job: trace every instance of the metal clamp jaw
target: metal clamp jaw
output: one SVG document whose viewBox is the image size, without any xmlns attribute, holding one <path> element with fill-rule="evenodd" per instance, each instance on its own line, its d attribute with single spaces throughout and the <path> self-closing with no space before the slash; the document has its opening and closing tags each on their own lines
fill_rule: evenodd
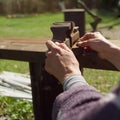
<svg viewBox="0 0 120 120">
<path fill-rule="evenodd" d="M 53 34 L 53 38 L 52 39 L 55 43 L 55 41 L 62 42 L 63 42 L 68 45 L 68 47 L 72 48 L 72 47 L 79 38 L 79 36 L 80 34 L 77 26 L 75 26 L 74 22 L 55 22 L 57 23 L 53 23 L 52 27 L 51 25 L 51 30 Z"/>
</svg>

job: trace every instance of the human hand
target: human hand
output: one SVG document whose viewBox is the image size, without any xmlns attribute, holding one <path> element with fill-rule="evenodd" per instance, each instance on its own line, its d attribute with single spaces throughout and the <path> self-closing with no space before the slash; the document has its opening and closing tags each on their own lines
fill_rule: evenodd
<svg viewBox="0 0 120 120">
<path fill-rule="evenodd" d="M 84 35 L 84 36 L 80 38 L 77 44 L 77 46 L 86 47 L 91 48 L 91 49 L 96 51 L 97 53 L 98 51 L 99 56 L 104 59 L 108 59 L 106 58 L 108 53 L 108 52 L 110 48 L 114 46 L 111 42 L 106 39 L 105 40 L 105 36 L 104 38 L 99 32 L 95 32 L 93 33 L 88 33 Z"/>
<path fill-rule="evenodd" d="M 59 42 L 53 43 L 53 42 L 49 40 L 49 41 L 46 42 L 46 44 L 48 48 L 48 52 L 46 52 L 45 68 L 47 72 L 53 75 L 54 76 L 63 84 L 64 80 L 71 76 L 71 75 L 76 74 L 81 74 L 79 67 L 79 64 L 72 51 L 63 43 L 57 43 Z"/>
</svg>

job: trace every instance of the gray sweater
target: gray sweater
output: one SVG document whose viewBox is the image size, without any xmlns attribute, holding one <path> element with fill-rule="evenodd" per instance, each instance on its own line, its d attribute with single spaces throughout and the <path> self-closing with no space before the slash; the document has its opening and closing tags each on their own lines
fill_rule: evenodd
<svg viewBox="0 0 120 120">
<path fill-rule="evenodd" d="M 79 75 L 76 75 L 72 76 L 66 80 L 63 86 L 65 91 L 56 97 L 56 99 L 53 106 L 52 119 L 53 120 L 120 120 L 120 86 L 118 86 L 110 93 L 106 96 L 102 96 L 96 89 L 88 85 L 84 78 Z"/>
</svg>

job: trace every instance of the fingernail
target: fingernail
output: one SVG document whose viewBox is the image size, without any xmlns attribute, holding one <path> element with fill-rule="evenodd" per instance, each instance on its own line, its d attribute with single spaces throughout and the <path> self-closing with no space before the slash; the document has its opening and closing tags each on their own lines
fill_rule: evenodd
<svg viewBox="0 0 120 120">
<path fill-rule="evenodd" d="M 57 45 L 61 44 L 59 42 L 55 42 L 56 46 Z"/>
</svg>

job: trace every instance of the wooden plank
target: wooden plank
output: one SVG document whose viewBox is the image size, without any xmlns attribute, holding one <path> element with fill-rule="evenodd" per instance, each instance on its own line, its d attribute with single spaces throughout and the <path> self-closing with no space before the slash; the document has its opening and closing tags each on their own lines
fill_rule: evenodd
<svg viewBox="0 0 120 120">
<path fill-rule="evenodd" d="M 22 51 L 31 53 L 34 54 L 32 53 L 36 53 L 40 52 L 38 53 L 46 52 L 47 48 L 45 44 L 46 42 L 49 38 L 2 38 L 4 37 L 0 38 L 0 53 L 1 53 L 5 51 L 11 52 L 13 51 L 18 52 L 22 52 Z M 120 40 L 110 40 L 110 41 L 119 46 L 120 46 Z"/>
<path fill-rule="evenodd" d="M 2 38 L 4 37 L 0 38 L 0 50 L 9 50 L 24 51 L 30 51 L 34 52 L 32 51 L 39 52 L 44 52 L 48 49 L 47 48 L 45 44 L 45 42 L 50 38 Z"/>
<path fill-rule="evenodd" d="M 5 96 L 17 98 L 24 99 L 31 101 L 32 101 L 31 87 L 30 84 L 31 84 L 30 81 L 30 77 L 28 75 L 16 73 L 3 71 L 4 72 L 0 73 L 0 96 Z"/>
<path fill-rule="evenodd" d="M 10 81 L 11 79 L 11 81 L 15 81 L 15 82 L 23 84 L 29 86 L 31 86 L 30 75 L 26 74 L 17 73 L 13 72 L 4 71 L 0 73 L 0 79 L 6 79 Z"/>
<path fill-rule="evenodd" d="M 9 88 L 4 86 L 0 86 L 0 96 L 15 97 L 13 98 L 25 99 L 31 101 L 32 101 L 32 95 L 28 93 L 26 93 L 22 91 L 14 89 Z"/>
<path fill-rule="evenodd" d="M 0 38 L 0 59 L 4 59 L 17 60 L 23 61 L 36 62 L 40 62 L 40 60 L 45 58 L 45 53 L 47 50 L 47 48 L 45 44 L 48 39 L 42 38 L 38 38 L 40 39 L 36 38 L 35 39 L 33 38 Z"/>
<path fill-rule="evenodd" d="M 82 52 L 82 50 L 74 48 L 73 51 L 75 55 L 81 66 L 81 67 L 86 68 L 100 69 L 103 70 L 113 70 L 118 71 L 118 69 L 112 64 L 106 60 L 102 59 L 98 56 L 96 52 L 88 52 L 84 54 L 84 52 Z"/>
<path fill-rule="evenodd" d="M 44 52 L 28 51 L 14 50 L 0 50 L 0 59 L 4 59 L 15 60 L 23 61 L 32 62 L 39 62 L 42 60 L 40 59 L 45 59 L 45 50 Z"/>
</svg>

